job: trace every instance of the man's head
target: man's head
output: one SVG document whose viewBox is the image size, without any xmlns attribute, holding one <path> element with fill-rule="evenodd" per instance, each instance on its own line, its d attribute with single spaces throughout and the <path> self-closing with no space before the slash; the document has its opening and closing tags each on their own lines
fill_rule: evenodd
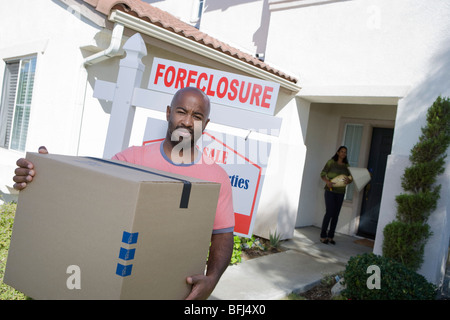
<svg viewBox="0 0 450 320">
<path fill-rule="evenodd" d="M 175 93 L 170 106 L 167 106 L 166 115 L 168 123 L 168 128 L 166 138 L 172 142 L 173 146 L 185 139 L 190 139 L 190 144 L 194 144 L 200 138 L 203 131 L 209 121 L 210 105 L 209 99 L 205 93 L 199 89 L 194 87 L 187 87 L 181 89 Z"/>
</svg>

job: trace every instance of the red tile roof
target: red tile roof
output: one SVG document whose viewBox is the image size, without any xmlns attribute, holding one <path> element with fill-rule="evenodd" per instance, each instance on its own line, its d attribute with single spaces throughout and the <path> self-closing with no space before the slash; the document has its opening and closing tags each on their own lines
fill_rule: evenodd
<svg viewBox="0 0 450 320">
<path fill-rule="evenodd" d="M 280 77 L 293 83 L 297 83 L 297 79 L 271 67 L 267 64 L 252 56 L 226 44 L 212 37 L 192 26 L 180 20 L 167 12 L 139 0 L 85 0 L 83 1 L 91 5 L 98 11 L 108 16 L 114 10 L 119 10 L 182 36 L 226 54 Z"/>
</svg>

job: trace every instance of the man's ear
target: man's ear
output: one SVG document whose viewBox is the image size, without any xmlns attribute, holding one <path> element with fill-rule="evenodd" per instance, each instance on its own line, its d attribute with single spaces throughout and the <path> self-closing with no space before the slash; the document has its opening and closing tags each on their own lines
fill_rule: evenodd
<svg viewBox="0 0 450 320">
<path fill-rule="evenodd" d="M 210 119 L 208 118 L 205 123 L 203 130 L 204 131 L 205 130 L 208 123 L 209 123 Z"/>
<path fill-rule="evenodd" d="M 170 114 L 171 110 L 171 107 L 168 105 L 166 109 L 166 120 L 169 121 Z"/>
</svg>

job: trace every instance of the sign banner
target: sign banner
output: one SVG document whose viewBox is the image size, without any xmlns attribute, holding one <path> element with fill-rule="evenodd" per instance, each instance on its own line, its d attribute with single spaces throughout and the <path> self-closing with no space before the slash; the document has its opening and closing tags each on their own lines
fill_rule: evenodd
<svg viewBox="0 0 450 320">
<path fill-rule="evenodd" d="M 235 234 L 240 236 L 251 237 L 255 218 L 271 147 L 270 143 L 251 139 L 247 139 L 223 133 L 206 130 L 201 138 L 196 145 L 201 149 L 203 154 L 213 160 L 225 170 L 229 176 L 233 197 L 233 204 L 235 215 Z M 165 135 L 167 128 L 167 122 L 165 121 L 153 118 L 148 118 L 144 138 L 144 144 L 152 143 L 164 140 Z"/>
<path fill-rule="evenodd" d="M 154 58 L 150 77 L 148 85 L 149 89 L 163 92 L 173 94 L 178 90 L 182 88 L 191 86 L 199 88 L 209 96 L 211 103 L 215 103 L 270 115 L 274 115 L 279 89 L 279 84 L 254 78 L 217 70 L 178 62 L 159 58 Z"/>
</svg>

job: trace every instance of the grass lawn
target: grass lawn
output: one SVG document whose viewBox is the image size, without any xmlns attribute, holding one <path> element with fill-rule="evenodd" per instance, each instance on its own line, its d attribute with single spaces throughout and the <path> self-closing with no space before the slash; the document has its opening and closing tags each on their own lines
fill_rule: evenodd
<svg viewBox="0 0 450 320">
<path fill-rule="evenodd" d="M 0 205 L 0 300 L 25 300 L 29 298 L 22 293 L 3 283 L 3 280 L 8 252 L 12 231 L 13 224 L 16 207 L 16 203 L 9 203 Z"/>
</svg>

